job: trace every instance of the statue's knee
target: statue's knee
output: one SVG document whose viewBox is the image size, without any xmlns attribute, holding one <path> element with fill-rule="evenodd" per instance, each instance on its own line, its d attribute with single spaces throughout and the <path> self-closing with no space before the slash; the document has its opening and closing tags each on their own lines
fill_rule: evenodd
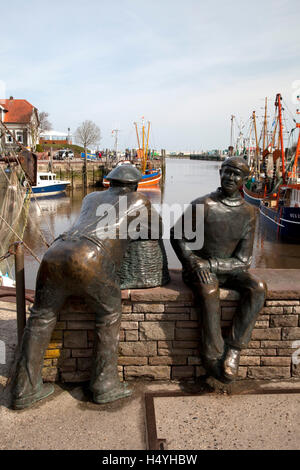
<svg viewBox="0 0 300 470">
<path fill-rule="evenodd" d="M 262 301 L 265 299 L 267 291 L 267 287 L 265 282 L 260 280 L 261 281 L 255 280 L 253 279 L 251 283 L 245 290 L 255 299 Z"/>
<path fill-rule="evenodd" d="M 203 284 L 205 283 L 200 283 L 197 285 L 197 289 L 200 296 L 202 296 L 206 298 L 214 298 L 218 296 L 219 294 L 219 284 L 216 282 L 211 282 L 213 283 Z"/>
<path fill-rule="evenodd" d="M 265 298 L 267 294 L 267 286 L 265 282 L 263 281 L 258 281 L 256 291 L 258 296 L 264 299 L 266 299 Z"/>
</svg>

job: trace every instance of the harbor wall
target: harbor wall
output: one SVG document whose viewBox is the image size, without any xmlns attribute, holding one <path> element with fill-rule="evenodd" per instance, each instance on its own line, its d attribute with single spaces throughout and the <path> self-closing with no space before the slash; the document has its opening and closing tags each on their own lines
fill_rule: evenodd
<svg viewBox="0 0 300 470">
<path fill-rule="evenodd" d="M 71 188 L 78 188 L 83 187 L 84 162 L 81 158 L 76 160 L 66 161 L 61 161 L 53 160 L 52 169 L 56 174 L 57 179 L 70 181 L 71 185 Z M 87 186 L 97 186 L 102 184 L 103 177 L 105 177 L 112 169 L 116 164 L 116 162 L 108 161 L 109 162 L 101 161 L 87 161 Z M 38 163 L 38 171 L 49 171 L 49 160 L 40 160 Z M 151 167 L 158 168 L 162 166 L 161 160 L 150 160 Z"/>
<path fill-rule="evenodd" d="M 159 288 L 122 291 L 122 305 L 123 309 L 119 349 L 119 373 L 122 380 L 132 380 L 138 378 L 157 380 L 192 380 L 205 374 L 199 353 L 200 328 L 198 321 L 199 311 L 195 304 L 192 292 L 181 280 L 181 271 L 171 269 L 171 282 L 166 286 Z M 297 342 L 300 349 L 300 274 L 298 270 L 290 270 L 254 269 L 254 275 L 266 281 L 268 286 L 268 293 L 265 305 L 258 318 L 248 348 L 242 351 L 239 373 L 239 379 L 287 379 L 300 377 L 300 366 L 297 362 Z M 89 379 L 93 352 L 95 321 L 95 314 L 88 310 L 81 299 L 70 299 L 61 312 L 44 360 L 43 377 L 46 381 L 81 382 Z M 232 317 L 236 309 L 239 296 L 236 291 L 221 289 L 222 328 L 225 335 L 231 324 Z M 298 357 L 300 363 L 300 350 Z"/>
</svg>

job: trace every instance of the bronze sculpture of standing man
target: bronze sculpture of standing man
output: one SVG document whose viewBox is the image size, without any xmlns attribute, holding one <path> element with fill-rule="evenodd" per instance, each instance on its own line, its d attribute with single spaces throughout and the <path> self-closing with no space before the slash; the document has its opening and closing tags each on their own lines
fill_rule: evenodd
<svg viewBox="0 0 300 470">
<path fill-rule="evenodd" d="M 106 178 L 111 182 L 109 190 L 91 193 L 84 198 L 79 218 L 71 228 L 56 239 L 45 254 L 39 269 L 37 277 L 35 300 L 24 333 L 12 387 L 12 408 L 23 409 L 53 393 L 53 385 L 42 381 L 42 371 L 44 355 L 57 320 L 57 315 L 69 296 L 81 296 L 96 316 L 96 334 L 92 372 L 90 384 L 94 402 L 101 404 L 113 401 L 128 396 L 132 393 L 125 382 L 120 382 L 117 365 L 118 355 L 119 332 L 122 312 L 119 272 L 123 257 L 131 240 L 129 234 L 130 225 L 135 222 L 140 213 L 146 214 L 144 222 L 147 229 L 151 218 L 151 203 L 142 193 L 136 193 L 141 174 L 134 166 L 124 165 L 113 169 Z"/>
<path fill-rule="evenodd" d="M 224 383 L 230 382 L 237 377 L 241 350 L 247 346 L 258 315 L 264 304 L 266 292 L 265 283 L 254 278 L 248 271 L 251 263 L 255 225 L 255 209 L 244 201 L 239 191 L 245 179 L 249 173 L 249 169 L 244 159 L 240 157 L 231 157 L 223 162 L 220 170 L 221 186 L 217 191 L 199 198 L 192 202 L 192 221 L 193 231 L 196 231 L 196 204 L 204 204 L 204 242 L 202 248 L 198 250 L 190 249 L 190 241 L 184 238 L 176 239 L 174 227 L 171 231 L 171 243 L 183 266 L 183 279 L 193 290 L 201 305 L 202 354 L 204 365 L 208 373 Z M 221 329 L 221 316 L 219 286 L 227 287 L 239 291 L 241 295 L 239 306 L 234 316 L 230 333 L 224 342 Z M 186 213 L 177 223 L 184 227 Z"/>
</svg>

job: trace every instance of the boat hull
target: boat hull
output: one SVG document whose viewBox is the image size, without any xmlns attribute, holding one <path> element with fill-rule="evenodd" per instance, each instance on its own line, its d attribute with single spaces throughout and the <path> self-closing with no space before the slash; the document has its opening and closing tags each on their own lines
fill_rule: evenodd
<svg viewBox="0 0 300 470">
<path fill-rule="evenodd" d="M 145 187 L 158 185 L 161 179 L 161 171 L 159 170 L 158 172 L 152 173 L 148 175 L 147 174 L 142 176 L 142 178 L 138 184 L 138 189 L 143 188 Z M 104 178 L 103 181 L 103 185 L 104 187 L 108 187 L 110 186 L 110 182 Z"/>
<path fill-rule="evenodd" d="M 32 193 L 35 197 L 46 196 L 51 196 L 59 194 L 65 191 L 70 183 L 69 182 L 65 182 L 63 183 L 59 183 L 50 185 L 40 186 L 33 186 L 32 189 Z"/>
<path fill-rule="evenodd" d="M 244 185 L 243 189 L 244 197 L 245 201 L 257 207 L 259 207 L 261 202 L 264 199 L 258 195 L 258 194 L 248 190 Z"/>
<path fill-rule="evenodd" d="M 300 207 L 289 207 L 273 208 L 267 207 L 262 203 L 260 206 L 260 219 L 263 226 L 264 226 L 275 235 L 276 239 L 287 242 L 294 243 L 300 243 Z"/>
</svg>

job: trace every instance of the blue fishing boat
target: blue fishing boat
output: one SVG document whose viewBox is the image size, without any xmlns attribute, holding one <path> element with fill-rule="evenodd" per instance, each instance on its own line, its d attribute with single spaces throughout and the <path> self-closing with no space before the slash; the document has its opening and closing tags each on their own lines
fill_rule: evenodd
<svg viewBox="0 0 300 470">
<path fill-rule="evenodd" d="M 256 179 L 253 175 L 243 187 L 244 197 L 247 202 L 259 207 L 261 226 L 265 226 L 269 233 L 276 237 L 277 239 L 285 242 L 300 243 L 300 174 L 298 164 L 300 153 L 300 123 L 296 123 L 295 129 L 299 129 L 298 140 L 294 155 L 288 160 L 283 140 L 283 134 L 282 99 L 281 94 L 277 93 L 275 103 L 275 109 L 274 130 L 269 144 L 265 146 L 261 156 L 259 153 L 257 144 L 256 161 L 253 166 L 256 171 Z M 269 160 L 273 168 L 273 175 L 267 175 L 267 164 Z M 279 143 L 276 149 L 273 147 L 277 139 Z M 278 126 L 278 140 L 276 137 L 276 130 Z M 296 114 L 300 114 L 298 110 Z"/>
<path fill-rule="evenodd" d="M 37 172 L 36 185 L 31 187 L 32 191 L 32 195 L 35 197 L 46 196 L 51 196 L 59 194 L 65 191 L 70 183 L 71 182 L 67 181 L 57 180 L 55 173 L 49 172 Z"/>
<path fill-rule="evenodd" d="M 252 191 L 246 186 L 248 185 L 244 185 L 243 188 L 243 193 L 245 201 L 257 207 L 259 207 L 262 200 L 263 201 L 264 196 L 263 192 L 258 192 Z"/>
<path fill-rule="evenodd" d="M 286 242 L 299 243 L 300 239 L 300 190 L 299 185 L 283 185 L 279 187 L 277 199 L 266 199 L 262 201 L 259 208 L 261 221 L 269 231 L 273 232 L 277 239 Z"/>
</svg>

